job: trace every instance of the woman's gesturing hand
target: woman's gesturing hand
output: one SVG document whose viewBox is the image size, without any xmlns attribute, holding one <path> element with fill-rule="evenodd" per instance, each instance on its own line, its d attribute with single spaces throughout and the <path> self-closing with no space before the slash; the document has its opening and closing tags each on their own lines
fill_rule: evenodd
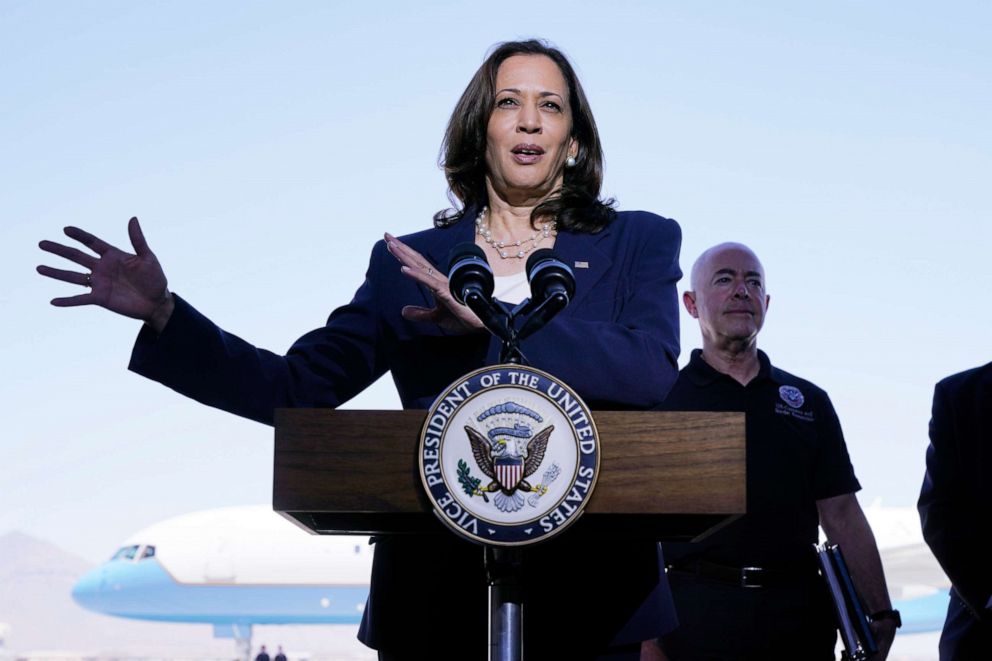
<svg viewBox="0 0 992 661">
<path fill-rule="evenodd" d="M 419 253 L 386 232 L 384 237 L 389 251 L 401 263 L 401 270 L 404 274 L 430 290 L 435 298 L 435 306 L 431 308 L 405 305 L 400 314 L 409 321 L 434 323 L 448 331 L 468 333 L 484 330 L 484 326 L 477 316 L 466 306 L 457 302 L 451 294 L 446 275 L 438 271 Z"/>
<path fill-rule="evenodd" d="M 60 307 L 66 307 L 95 304 L 117 313 L 146 322 L 159 332 L 163 329 L 174 307 L 174 302 L 167 288 L 167 279 L 156 257 L 149 248 L 136 217 L 131 217 L 127 231 L 136 254 L 127 253 L 76 227 L 65 227 L 65 234 L 94 252 L 95 256 L 73 247 L 50 241 L 41 241 L 38 246 L 43 250 L 69 260 L 87 269 L 89 273 L 58 269 L 43 265 L 36 267 L 39 273 L 50 278 L 90 288 L 89 292 L 72 296 L 52 299 L 51 304 Z"/>
</svg>

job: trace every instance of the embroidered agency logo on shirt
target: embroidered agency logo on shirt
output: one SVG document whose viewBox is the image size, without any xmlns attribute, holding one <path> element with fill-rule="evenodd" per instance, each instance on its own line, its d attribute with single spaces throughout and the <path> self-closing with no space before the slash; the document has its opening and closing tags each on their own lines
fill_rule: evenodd
<svg viewBox="0 0 992 661">
<path fill-rule="evenodd" d="M 814 419 L 812 411 L 808 410 L 800 410 L 805 402 L 805 398 L 802 392 L 796 387 L 789 385 L 784 385 L 779 388 L 779 395 L 784 404 L 776 401 L 775 408 L 775 412 L 784 415 L 789 415 L 794 418 L 805 421 L 810 422 Z"/>
<path fill-rule="evenodd" d="M 782 400 L 791 407 L 797 409 L 801 407 L 805 401 L 805 399 L 801 391 L 797 387 L 786 385 L 784 385 L 779 388 L 779 394 Z"/>
</svg>

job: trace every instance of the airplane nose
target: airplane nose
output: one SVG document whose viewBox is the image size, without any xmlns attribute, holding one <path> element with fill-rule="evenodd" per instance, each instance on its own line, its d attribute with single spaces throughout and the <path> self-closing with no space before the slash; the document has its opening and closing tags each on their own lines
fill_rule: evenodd
<svg viewBox="0 0 992 661">
<path fill-rule="evenodd" d="M 97 568 L 88 572 L 78 579 L 72 588 L 71 595 L 76 603 L 85 608 L 92 610 L 99 610 L 100 597 L 104 580 L 102 568 Z"/>
</svg>

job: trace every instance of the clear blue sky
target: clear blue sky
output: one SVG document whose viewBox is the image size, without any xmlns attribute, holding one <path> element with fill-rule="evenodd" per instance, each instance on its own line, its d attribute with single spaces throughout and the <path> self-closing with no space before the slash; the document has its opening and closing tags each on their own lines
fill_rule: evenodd
<svg viewBox="0 0 992 661">
<path fill-rule="evenodd" d="M 652 210 L 682 223 L 684 269 L 705 248 L 724 239 L 748 242 L 765 261 L 772 304 L 760 344 L 776 363 L 827 388 L 838 410 L 867 500 L 905 506 L 914 501 L 922 473 L 932 386 L 938 377 L 989 361 L 990 221 L 992 10 L 987 3 L 599 2 L 408 3 L 248 2 L 0 2 L 0 232 L 7 254 L 0 264 L 4 425 L 0 443 L 0 532 L 14 527 L 100 560 L 129 533 L 171 514 L 223 505 L 270 501 L 271 429 L 193 403 L 124 370 L 138 324 L 97 309 L 54 309 L 46 301 L 74 289 L 35 275 L 36 263 L 58 263 L 34 247 L 71 222 L 116 243 L 126 243 L 125 221 L 137 214 L 175 289 L 222 326 L 262 346 L 280 351 L 348 299 L 361 280 L 371 244 L 385 231 L 401 234 L 429 227 L 431 214 L 446 204 L 444 182 L 435 162 L 443 128 L 456 99 L 492 43 L 520 37 L 546 37 L 571 55 L 590 97 L 607 153 L 606 191 L 624 208 Z M 365 408 L 398 407 L 390 382 L 381 382 L 351 405 Z M 698 328 L 683 316 L 683 361 L 698 342 Z"/>
</svg>

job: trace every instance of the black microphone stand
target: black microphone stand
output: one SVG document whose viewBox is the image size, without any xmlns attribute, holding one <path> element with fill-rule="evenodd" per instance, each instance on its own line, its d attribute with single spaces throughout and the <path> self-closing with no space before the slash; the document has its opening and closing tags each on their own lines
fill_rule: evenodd
<svg viewBox="0 0 992 661">
<path fill-rule="evenodd" d="M 524 549 L 519 547 L 504 547 L 484 546 L 484 563 L 489 591 L 490 632 L 489 637 L 489 661 L 521 661 L 523 657 L 523 601 L 524 589 L 522 578 L 524 559 Z M 501 332 L 495 333 L 502 341 L 500 362 L 525 366 L 528 361 L 520 349 L 520 342 L 544 326 L 569 303 L 569 298 L 565 293 L 557 292 L 548 297 L 535 307 L 530 300 L 509 311 L 496 300 L 492 306 L 500 310 Z M 519 332 L 515 330 L 517 319 L 527 316 Z"/>
<path fill-rule="evenodd" d="M 520 342 L 544 326 L 559 312 L 567 306 L 574 291 L 574 281 L 570 269 L 559 261 L 550 250 L 538 251 L 527 262 L 527 273 L 533 288 L 539 279 L 543 284 L 542 299 L 537 305 L 530 299 L 512 309 L 492 297 L 492 275 L 481 249 L 471 244 L 461 244 L 452 251 L 449 279 L 454 297 L 472 310 L 488 330 L 501 341 L 500 363 L 526 365 L 528 361 L 520 349 Z M 485 545 L 484 550 L 484 564 L 489 591 L 489 661 L 523 661 L 523 592 L 522 574 L 525 551 L 519 547 L 501 547 Z M 539 278 L 533 277 L 541 268 L 547 272 Z M 518 332 L 517 319 L 526 317 Z"/>
<path fill-rule="evenodd" d="M 484 546 L 484 564 L 489 591 L 490 630 L 489 635 L 489 661 L 521 661 L 523 657 L 523 588 L 522 577 L 524 555 L 523 548 Z M 515 310 L 504 311 L 507 334 L 499 336 L 502 341 L 500 362 L 525 366 L 527 362 L 518 345 L 522 337 L 515 330 L 516 313 L 524 309 L 519 307 Z"/>
</svg>

